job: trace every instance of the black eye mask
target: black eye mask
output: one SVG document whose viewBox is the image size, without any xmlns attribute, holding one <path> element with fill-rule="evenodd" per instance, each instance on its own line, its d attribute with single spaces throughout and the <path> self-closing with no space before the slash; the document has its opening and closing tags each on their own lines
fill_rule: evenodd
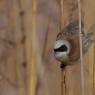
<svg viewBox="0 0 95 95">
<path fill-rule="evenodd" d="M 63 52 L 68 50 L 66 49 L 68 49 L 66 45 L 63 45 L 57 49 L 54 49 L 54 52 Z"/>
</svg>

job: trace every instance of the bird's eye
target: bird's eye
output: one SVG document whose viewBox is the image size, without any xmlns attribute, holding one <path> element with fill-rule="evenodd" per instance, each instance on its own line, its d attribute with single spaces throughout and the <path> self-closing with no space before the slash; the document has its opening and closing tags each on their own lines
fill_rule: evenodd
<svg viewBox="0 0 95 95">
<path fill-rule="evenodd" d="M 63 52 L 68 50 L 66 49 L 68 49 L 66 45 L 62 45 L 62 46 L 56 49 L 54 49 L 54 52 Z"/>
</svg>

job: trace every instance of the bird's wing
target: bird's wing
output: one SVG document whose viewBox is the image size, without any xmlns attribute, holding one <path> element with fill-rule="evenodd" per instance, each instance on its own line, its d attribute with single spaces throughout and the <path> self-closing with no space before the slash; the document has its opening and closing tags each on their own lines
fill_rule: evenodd
<svg viewBox="0 0 95 95">
<path fill-rule="evenodd" d="M 71 33 L 74 35 L 78 36 L 79 26 L 79 22 L 77 21 L 79 20 L 75 21 L 66 26 L 63 30 L 63 31 Z M 83 21 L 82 24 L 82 34 L 84 34 L 83 29 Z"/>
<path fill-rule="evenodd" d="M 89 29 L 89 31 L 87 32 L 85 32 L 84 36 L 82 36 L 83 49 L 83 54 L 85 54 L 88 50 L 94 40 L 92 39 L 93 33 L 92 29 L 93 31 L 93 24 Z"/>
</svg>

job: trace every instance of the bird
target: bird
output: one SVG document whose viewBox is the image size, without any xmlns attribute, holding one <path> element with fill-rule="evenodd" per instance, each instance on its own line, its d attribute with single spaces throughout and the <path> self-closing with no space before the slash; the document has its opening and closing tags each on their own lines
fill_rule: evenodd
<svg viewBox="0 0 95 95">
<path fill-rule="evenodd" d="M 72 65 L 79 62 L 80 56 L 80 50 L 79 35 L 79 24 L 78 20 L 76 21 L 74 21 L 69 24 L 63 29 L 61 30 L 63 31 L 59 32 L 56 38 L 56 41 L 54 43 L 54 57 L 64 65 Z M 82 27 L 81 30 L 82 34 L 81 32 L 82 40 L 82 51 L 83 55 L 87 52 L 91 45 L 93 41 L 92 37 L 93 33 L 91 30 L 92 26 L 92 24 L 88 32 L 84 32 L 83 28 L 84 26 L 83 27 L 83 22 L 81 23 Z"/>
</svg>

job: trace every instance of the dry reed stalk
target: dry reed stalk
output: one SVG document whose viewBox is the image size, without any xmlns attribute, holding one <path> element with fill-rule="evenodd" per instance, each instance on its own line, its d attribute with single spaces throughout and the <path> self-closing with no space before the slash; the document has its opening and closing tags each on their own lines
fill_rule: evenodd
<svg viewBox="0 0 95 95">
<path fill-rule="evenodd" d="M 30 51 L 31 54 L 28 54 L 29 59 L 28 62 L 28 67 L 27 65 L 28 69 L 27 67 L 28 71 L 28 75 L 29 73 L 28 80 L 28 95 L 36 95 L 36 89 L 37 81 L 36 68 L 36 59 L 37 61 L 36 56 L 35 48 L 36 46 L 36 37 L 37 39 L 36 34 L 36 17 L 37 9 L 35 8 L 37 8 L 36 4 L 36 0 L 32 0 L 32 27 L 31 38 L 28 40 L 30 45 L 31 42 L 32 47 Z M 29 56 L 30 55 L 32 56 Z"/>
<path fill-rule="evenodd" d="M 62 0 L 60 1 L 61 11 L 61 17 L 60 21 L 61 25 L 61 30 L 64 25 L 64 18 L 63 20 L 64 14 L 64 0 Z"/>
<path fill-rule="evenodd" d="M 15 34 L 16 33 L 12 34 L 16 37 L 14 39 L 16 44 L 17 44 L 15 51 L 14 49 L 15 53 L 15 56 L 14 54 L 15 58 L 15 74 L 17 83 L 18 93 L 20 95 L 26 95 L 26 92 L 25 85 L 22 73 L 22 69 L 21 71 L 22 68 L 20 67 L 21 63 L 20 65 L 21 61 L 21 59 L 19 57 L 19 52 L 21 47 L 21 43 L 19 46 L 18 34 L 19 35 L 18 33 L 24 32 L 21 30 L 22 25 L 21 21 L 22 23 L 22 19 L 19 17 L 19 13 L 21 9 L 19 6 L 20 6 L 17 1 L 18 0 L 14 0 L 13 3 L 13 8 L 14 20 L 14 24 L 16 31 L 19 31 Z"/>
<path fill-rule="evenodd" d="M 43 94 L 45 95 L 49 95 L 47 91 L 46 85 L 45 72 L 45 68 L 43 64 L 42 55 L 40 51 L 41 51 L 40 48 L 40 46 L 38 45 L 40 45 L 38 40 L 36 28 L 38 27 L 36 27 L 37 23 L 36 25 L 37 11 L 37 5 L 36 7 L 37 3 L 36 0 L 33 0 L 32 3 L 32 29 L 31 36 L 33 37 L 29 38 L 32 40 L 29 40 L 33 42 L 31 42 L 32 44 L 32 53 L 31 58 L 29 64 L 31 65 L 28 66 L 29 68 L 28 67 L 29 71 L 28 69 L 29 73 L 29 94 L 27 95 L 36 95 L 37 91 L 36 87 L 37 89 L 37 75 L 38 75 L 40 80 L 42 81 L 44 85 L 44 89 L 43 89 L 45 93 Z"/>
<path fill-rule="evenodd" d="M 61 74 L 62 72 L 61 77 L 61 82 L 62 80 L 61 85 L 61 95 L 66 95 L 66 85 L 65 81 L 66 83 L 65 78 L 66 73 L 65 69 L 63 70 L 61 70 Z M 61 29 L 60 30 L 64 27 L 64 0 L 61 0 L 60 3 L 61 9 L 61 13 L 60 26 Z"/>
<path fill-rule="evenodd" d="M 42 56 L 43 62 L 45 58 L 45 54 L 47 45 L 49 33 L 49 21 L 47 21 L 47 27 L 45 35 L 44 45 L 43 46 Z"/>
</svg>

